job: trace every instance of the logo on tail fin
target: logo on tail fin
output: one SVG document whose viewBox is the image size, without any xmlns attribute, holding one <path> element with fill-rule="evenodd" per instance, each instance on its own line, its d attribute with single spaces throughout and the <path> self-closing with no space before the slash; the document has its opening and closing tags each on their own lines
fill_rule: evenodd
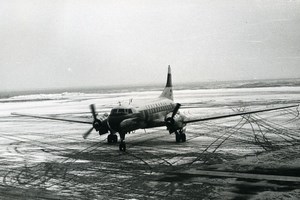
<svg viewBox="0 0 300 200">
<path fill-rule="evenodd" d="M 172 81 L 171 68 L 169 64 L 168 69 L 167 82 L 165 87 L 161 95 L 159 96 L 162 98 L 167 98 L 173 100 L 173 94 L 172 85 Z"/>
</svg>

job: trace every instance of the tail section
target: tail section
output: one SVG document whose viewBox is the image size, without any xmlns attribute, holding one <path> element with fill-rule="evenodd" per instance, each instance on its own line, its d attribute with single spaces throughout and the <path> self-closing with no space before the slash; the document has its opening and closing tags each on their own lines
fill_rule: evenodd
<svg viewBox="0 0 300 200">
<path fill-rule="evenodd" d="M 166 98 L 172 100 L 173 100 L 173 94 L 172 85 L 172 81 L 171 68 L 169 64 L 168 69 L 167 82 L 165 87 L 161 95 L 159 96 L 162 98 Z"/>
</svg>

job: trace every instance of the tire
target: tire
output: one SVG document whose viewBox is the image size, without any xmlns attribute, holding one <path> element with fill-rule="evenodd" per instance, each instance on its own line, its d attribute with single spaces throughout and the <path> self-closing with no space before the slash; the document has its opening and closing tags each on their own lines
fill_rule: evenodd
<svg viewBox="0 0 300 200">
<path fill-rule="evenodd" d="M 113 143 L 117 143 L 118 139 L 118 136 L 117 135 L 113 135 L 112 140 Z"/>
<path fill-rule="evenodd" d="M 107 141 L 108 143 L 112 143 L 113 141 L 112 135 L 108 135 L 107 137 Z"/>
<path fill-rule="evenodd" d="M 181 134 L 181 138 L 182 142 L 186 142 L 186 134 L 182 133 L 184 134 Z"/>
<path fill-rule="evenodd" d="M 181 138 L 180 135 L 181 134 L 176 134 L 176 142 L 179 143 Z"/>
<path fill-rule="evenodd" d="M 119 150 L 125 152 L 126 150 L 126 144 L 123 142 L 122 141 L 119 145 Z"/>
</svg>

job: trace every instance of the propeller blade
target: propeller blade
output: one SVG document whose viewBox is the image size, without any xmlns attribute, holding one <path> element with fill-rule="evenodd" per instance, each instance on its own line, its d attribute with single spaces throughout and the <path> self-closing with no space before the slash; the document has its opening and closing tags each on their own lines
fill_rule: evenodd
<svg viewBox="0 0 300 200">
<path fill-rule="evenodd" d="M 94 120 L 98 119 L 97 118 L 96 115 L 95 106 L 96 105 L 92 104 L 90 106 L 91 111 L 93 115 Z"/>
<path fill-rule="evenodd" d="M 85 139 L 89 136 L 93 129 L 93 126 L 92 128 L 87 131 L 87 132 L 83 134 L 83 138 Z"/>
<path fill-rule="evenodd" d="M 177 103 L 173 111 L 171 118 L 173 119 L 176 114 L 178 111 L 181 105 L 182 104 Z"/>
</svg>

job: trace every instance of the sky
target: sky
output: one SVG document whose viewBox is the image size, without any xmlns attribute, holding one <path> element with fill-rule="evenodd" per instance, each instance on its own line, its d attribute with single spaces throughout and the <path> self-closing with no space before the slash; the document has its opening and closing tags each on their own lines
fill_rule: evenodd
<svg viewBox="0 0 300 200">
<path fill-rule="evenodd" d="M 188 82 L 285 78 L 300 78 L 300 0 L 198 0 L 65 0 L 0 0 L 0 90 L 5 91 L 47 88 L 86 87 L 90 86 L 101 87 L 107 86 L 162 83 L 166 81 L 167 66 L 171 64 L 174 84 Z"/>
</svg>

